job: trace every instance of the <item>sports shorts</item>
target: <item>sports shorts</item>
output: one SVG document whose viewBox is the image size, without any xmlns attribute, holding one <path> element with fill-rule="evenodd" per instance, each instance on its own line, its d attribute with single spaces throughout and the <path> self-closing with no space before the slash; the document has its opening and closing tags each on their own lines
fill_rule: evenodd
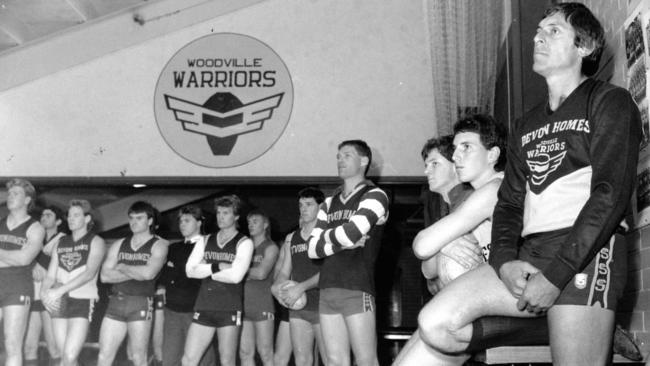
<svg viewBox="0 0 650 366">
<path fill-rule="evenodd" d="M 0 307 L 3 307 L 13 305 L 30 305 L 31 301 L 34 297 L 34 286 L 30 269 L 6 267 L 7 268 L 0 268 Z"/>
<path fill-rule="evenodd" d="M 66 301 L 66 305 L 59 314 L 53 315 L 52 314 L 52 318 L 61 318 L 65 319 L 78 318 L 86 318 L 90 322 L 92 322 L 92 317 L 94 310 L 96 299 L 81 299 L 69 297 Z"/>
<path fill-rule="evenodd" d="M 348 316 L 360 313 L 371 312 L 375 312 L 375 299 L 371 294 L 358 290 L 352 290 L 340 288 L 328 288 L 320 290 L 319 309 L 319 314 L 341 314 L 344 316 Z"/>
<path fill-rule="evenodd" d="M 269 320 L 274 320 L 275 316 L 274 312 L 262 311 L 257 311 L 253 312 L 244 312 L 243 320 L 247 321 L 251 321 L 255 322 Z"/>
<path fill-rule="evenodd" d="M 616 233 L 609 241 L 597 254 L 590 263 L 565 286 L 555 303 L 557 305 L 576 305 L 601 307 L 615 311 L 618 301 L 622 296 L 627 278 L 627 250 L 624 236 Z M 569 234 L 570 228 L 551 232 L 530 235 L 526 237 L 520 250 L 519 259 L 530 263 L 538 268 L 543 269 L 549 265 L 562 245 L 566 245 L 565 239 Z"/>
<path fill-rule="evenodd" d="M 107 317 L 114 320 L 125 322 L 140 321 L 151 320 L 153 312 L 153 297 L 147 296 L 140 296 L 126 295 L 119 293 L 114 293 L 109 296 L 109 301 L 105 315 Z"/>
<path fill-rule="evenodd" d="M 241 326 L 242 322 L 242 315 L 241 311 L 196 311 L 194 313 L 192 322 L 205 326 L 211 327 L 218 328 L 229 326 Z"/>
<path fill-rule="evenodd" d="M 156 294 L 153 296 L 154 306 L 154 310 L 163 310 L 165 306 L 166 301 L 165 296 L 164 294 Z"/>
<path fill-rule="evenodd" d="M 46 311 L 46 310 L 41 300 L 34 300 L 31 304 L 30 312 L 41 312 Z"/>
<path fill-rule="evenodd" d="M 289 322 L 289 309 L 285 307 L 275 300 L 274 301 L 274 305 L 276 312 L 276 317 L 279 321 L 288 322 Z"/>
<path fill-rule="evenodd" d="M 305 309 L 299 310 L 289 310 L 289 315 L 290 319 L 301 319 L 306 321 L 312 324 L 319 324 L 320 322 L 319 316 L 319 312 L 317 311 Z"/>
</svg>

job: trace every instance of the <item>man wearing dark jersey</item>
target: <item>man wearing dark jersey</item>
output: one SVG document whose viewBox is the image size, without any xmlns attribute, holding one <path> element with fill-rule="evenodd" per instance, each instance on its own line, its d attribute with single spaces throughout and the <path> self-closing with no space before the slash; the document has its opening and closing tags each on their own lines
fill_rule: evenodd
<svg viewBox="0 0 650 366">
<path fill-rule="evenodd" d="M 420 336 L 429 347 L 429 360 L 421 358 L 416 363 L 442 364 L 445 356 L 476 350 L 495 345 L 488 343 L 478 318 L 486 316 L 535 317 L 547 314 L 553 363 L 557 365 L 605 365 L 609 363 L 616 306 L 623 290 L 627 274 L 625 241 L 620 233 L 626 229 L 622 222 L 633 191 L 641 132 L 640 113 L 627 90 L 587 77 L 596 73 L 604 42 L 603 28 L 587 7 L 579 3 L 560 3 L 550 8 L 540 22 L 534 40 L 533 70 L 545 78 L 548 88 L 548 99 L 524 115 L 511 132 L 505 174 L 493 216 L 492 241 L 489 265 L 483 265 L 452 282 L 434 298 L 428 316 L 420 316 Z"/>
<path fill-rule="evenodd" d="M 133 235 L 117 241 L 110 247 L 101 269 L 101 278 L 103 282 L 113 284 L 108 306 L 100 329 L 98 366 L 111 366 L 117 351 L 127 333 L 131 360 L 135 366 L 143 366 L 147 364 L 147 354 L 152 322 L 153 304 L 153 297 L 155 293 L 155 280 L 166 259 L 168 247 L 167 241 L 153 234 L 155 209 L 149 202 L 137 201 L 128 209 L 129 226 Z"/>
<path fill-rule="evenodd" d="M 42 248 L 44 236 L 44 230 L 40 223 L 32 218 L 28 212 L 33 206 L 36 195 L 34 186 L 27 180 L 15 178 L 6 183 L 7 193 L 7 207 L 10 215 L 0 221 L 0 286 L 0 318 L 3 322 L 5 352 L 6 356 L 5 365 L 12 366 L 22 366 L 22 346 L 29 314 L 31 300 L 34 291 L 31 268 L 31 264 Z"/>
<path fill-rule="evenodd" d="M 312 231 L 316 224 L 319 206 L 324 200 L 323 192 L 315 188 L 310 187 L 299 191 L 300 228 L 286 236 L 284 248 L 285 256 L 274 283 L 272 291 L 280 303 L 289 308 L 305 293 L 307 301 L 305 307 L 299 310 L 290 310 L 290 330 L 296 366 L 308 366 L 313 365 L 314 341 L 316 341 L 322 358 L 323 364 L 327 364 L 325 348 L 321 331 L 318 309 L 319 303 L 319 294 L 318 287 L 320 268 L 319 262 L 308 257 L 308 246 L 307 242 Z M 289 287 L 284 286 L 290 281 L 295 281 L 296 285 Z"/>
<path fill-rule="evenodd" d="M 321 205 L 316 226 L 312 232 L 309 241 L 309 258 L 324 258 L 320 273 L 319 284 L 320 294 L 319 305 L 320 321 L 329 365 L 350 365 L 350 348 L 352 348 L 357 366 L 377 365 L 375 303 L 374 268 L 381 241 L 384 225 L 388 217 L 388 199 L 386 193 L 365 178 L 372 160 L 371 148 L 363 140 L 348 140 L 339 144 L 337 156 L 338 175 L 343 181 L 343 185 Z"/>
</svg>

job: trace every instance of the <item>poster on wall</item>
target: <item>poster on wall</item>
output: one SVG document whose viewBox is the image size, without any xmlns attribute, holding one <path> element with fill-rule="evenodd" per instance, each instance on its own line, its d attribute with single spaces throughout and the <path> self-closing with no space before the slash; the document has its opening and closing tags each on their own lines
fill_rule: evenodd
<svg viewBox="0 0 650 366">
<path fill-rule="evenodd" d="M 634 10 L 625 22 L 625 41 L 627 74 L 626 75 L 627 87 L 633 98 L 639 107 L 641 114 L 643 133 L 640 149 L 639 163 L 637 167 L 637 177 L 636 198 L 634 202 L 635 226 L 640 227 L 650 224 L 650 148 L 649 144 L 650 138 L 650 125 L 648 109 L 649 105 L 647 93 L 648 88 L 647 67 L 650 56 L 648 45 L 649 27 L 649 17 L 648 0 L 644 0 L 637 4 Z"/>
</svg>

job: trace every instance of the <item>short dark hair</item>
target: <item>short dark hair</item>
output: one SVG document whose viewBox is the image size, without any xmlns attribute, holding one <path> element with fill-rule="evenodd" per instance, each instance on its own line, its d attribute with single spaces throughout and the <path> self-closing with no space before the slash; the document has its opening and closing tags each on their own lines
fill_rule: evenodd
<svg viewBox="0 0 650 366">
<path fill-rule="evenodd" d="M 249 211 L 247 215 L 247 219 L 249 219 L 254 216 L 258 216 L 263 218 L 262 219 L 267 223 L 267 226 L 265 230 L 265 236 L 268 238 L 272 237 L 271 236 L 271 223 L 269 215 L 266 212 L 259 208 L 253 208 L 253 209 Z"/>
<path fill-rule="evenodd" d="M 227 207 L 232 208 L 234 214 L 238 216 L 242 207 L 242 203 L 240 198 L 236 195 L 228 195 L 216 198 L 214 201 L 215 210 L 218 207 Z"/>
<path fill-rule="evenodd" d="M 490 149 L 494 147 L 498 147 L 500 151 L 498 159 L 494 167 L 496 171 L 502 171 L 505 169 L 507 140 L 507 130 L 505 126 L 497 121 L 490 115 L 476 114 L 464 118 L 456 122 L 453 129 L 455 135 L 462 132 L 473 132 L 478 134 L 481 142 L 486 149 Z"/>
<path fill-rule="evenodd" d="M 57 206 L 53 205 L 46 205 L 41 212 L 47 210 L 51 211 L 54 215 L 55 216 L 55 220 L 61 220 L 62 222 L 65 221 L 67 215 L 65 213 L 62 209 Z"/>
<path fill-rule="evenodd" d="M 372 153 L 371 149 L 365 141 L 358 139 L 352 140 L 346 140 L 342 142 L 337 146 L 339 150 L 345 146 L 350 146 L 354 147 L 357 152 L 360 156 L 367 157 L 368 159 L 368 163 L 364 172 L 364 175 L 367 174 L 372 162 Z"/>
<path fill-rule="evenodd" d="M 131 214 L 145 213 L 148 218 L 152 219 L 152 223 L 149 228 L 150 232 L 154 232 L 155 228 L 157 227 L 158 215 L 158 211 L 153 205 L 148 202 L 144 201 L 135 201 L 129 208 L 127 213 L 130 215 Z"/>
<path fill-rule="evenodd" d="M 189 205 L 181 208 L 178 213 L 178 218 L 179 218 L 183 215 L 188 215 L 192 216 L 195 220 L 199 221 L 204 222 L 205 220 L 203 212 L 201 208 L 196 206 Z"/>
<path fill-rule="evenodd" d="M 425 144 L 422 149 L 421 154 L 423 160 L 426 160 L 431 151 L 435 149 L 445 158 L 449 161 L 453 163 L 452 157 L 454 152 L 453 139 L 453 135 L 444 135 L 446 136 L 430 138 Z"/>
<path fill-rule="evenodd" d="M 303 189 L 298 192 L 298 198 L 312 198 L 319 204 L 321 204 L 324 200 L 324 193 L 319 189 L 315 187 L 308 187 Z"/>
<path fill-rule="evenodd" d="M 559 3 L 549 8 L 545 11 L 544 18 L 551 16 L 557 13 L 562 14 L 567 22 L 572 26 L 576 34 L 574 42 L 576 47 L 580 47 L 593 48 L 593 51 L 588 55 L 583 57 L 581 71 L 586 76 L 593 76 L 598 70 L 599 64 L 605 45 L 604 31 L 602 25 L 590 10 L 583 4 L 575 2 L 568 2 L 566 3 Z"/>
</svg>

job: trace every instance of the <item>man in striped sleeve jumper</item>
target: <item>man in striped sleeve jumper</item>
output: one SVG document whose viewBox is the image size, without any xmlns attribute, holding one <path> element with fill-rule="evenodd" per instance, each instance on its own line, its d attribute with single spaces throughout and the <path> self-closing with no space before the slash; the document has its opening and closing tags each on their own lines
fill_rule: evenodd
<svg viewBox="0 0 650 366">
<path fill-rule="evenodd" d="M 319 316 L 329 365 L 350 365 L 350 348 L 352 349 L 357 365 L 377 365 L 375 304 L 374 267 L 380 245 L 384 225 L 388 217 L 388 199 L 386 193 L 365 178 L 367 172 L 372 160 L 372 154 L 368 145 L 362 140 L 347 140 L 338 145 L 337 164 L 339 177 L 343 180 L 343 185 L 337 189 L 332 197 L 328 197 L 322 205 L 318 215 L 318 220 L 309 240 L 309 257 L 314 258 L 324 258 L 319 279 L 320 298 L 319 303 Z"/>
</svg>

